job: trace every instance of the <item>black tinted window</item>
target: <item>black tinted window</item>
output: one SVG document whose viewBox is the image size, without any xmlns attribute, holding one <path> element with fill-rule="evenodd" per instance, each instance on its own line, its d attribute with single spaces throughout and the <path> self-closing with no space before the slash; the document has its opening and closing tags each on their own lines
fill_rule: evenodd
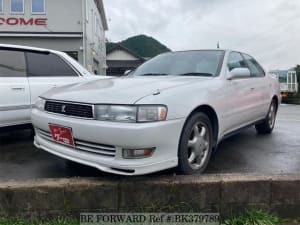
<svg viewBox="0 0 300 225">
<path fill-rule="evenodd" d="M 255 59 L 250 56 L 246 54 L 243 54 L 243 55 L 245 58 L 246 62 L 248 65 L 249 69 L 251 73 L 251 76 L 256 77 L 263 77 L 265 75 L 264 71 L 261 67 L 256 61 Z"/>
<path fill-rule="evenodd" d="M 33 53 L 30 52 L 26 53 L 27 58 L 28 72 L 28 76 L 36 76 L 40 77 L 43 76 L 47 77 L 51 76 L 55 77 L 60 76 L 78 76 L 74 70 L 62 59 L 58 56 L 54 54 L 50 53 L 51 54 Z"/>
<path fill-rule="evenodd" d="M 0 77 L 25 77 L 26 75 L 26 66 L 24 53 L 20 51 L 0 50 Z"/>
<path fill-rule="evenodd" d="M 228 63 L 228 67 L 229 71 L 233 70 L 235 68 L 245 68 L 247 67 L 243 58 L 241 54 L 237 52 L 232 52 L 229 54 Z"/>
</svg>

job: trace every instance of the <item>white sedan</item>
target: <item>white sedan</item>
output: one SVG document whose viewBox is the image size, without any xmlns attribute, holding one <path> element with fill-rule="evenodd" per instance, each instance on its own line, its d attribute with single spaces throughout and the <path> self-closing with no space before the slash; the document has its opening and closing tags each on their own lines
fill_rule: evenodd
<svg viewBox="0 0 300 225">
<path fill-rule="evenodd" d="M 63 158 L 97 168 L 103 171 L 125 175 L 140 175 L 175 167 L 183 174 L 189 174 L 202 173 L 208 165 L 212 152 L 221 140 L 233 134 L 243 128 L 255 125 L 257 132 L 263 134 L 270 134 L 274 127 L 277 110 L 281 100 L 278 80 L 267 73 L 257 62 L 253 57 L 243 53 L 227 50 L 201 50 L 166 53 L 158 56 L 148 61 L 124 78 L 115 78 L 57 88 L 41 96 L 37 102 L 32 113 L 32 121 L 36 131 L 35 146 Z"/>
<path fill-rule="evenodd" d="M 38 97 L 38 96 L 54 87 L 91 80 L 97 79 L 97 77 L 91 74 L 72 58 L 65 53 L 57 51 L 32 47 L 0 44 L 0 126 L 0 130 L 17 126 L 26 126 L 31 124 L 30 117 L 31 109 Z"/>
</svg>

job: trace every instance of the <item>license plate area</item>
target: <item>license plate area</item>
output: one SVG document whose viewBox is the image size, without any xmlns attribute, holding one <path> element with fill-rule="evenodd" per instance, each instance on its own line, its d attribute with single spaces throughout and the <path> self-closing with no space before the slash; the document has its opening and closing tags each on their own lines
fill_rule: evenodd
<svg viewBox="0 0 300 225">
<path fill-rule="evenodd" d="M 54 124 L 49 124 L 49 128 L 52 136 L 52 139 L 56 142 L 65 145 L 73 147 L 75 147 L 75 144 L 72 132 L 72 128 L 62 126 Z"/>
</svg>

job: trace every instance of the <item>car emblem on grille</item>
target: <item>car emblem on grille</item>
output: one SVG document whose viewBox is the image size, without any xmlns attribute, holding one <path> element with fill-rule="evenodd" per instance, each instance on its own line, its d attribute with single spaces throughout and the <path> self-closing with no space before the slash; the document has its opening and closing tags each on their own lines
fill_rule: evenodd
<svg viewBox="0 0 300 225">
<path fill-rule="evenodd" d="M 66 113 L 66 105 L 62 105 L 61 113 L 62 111 L 62 113 Z"/>
</svg>

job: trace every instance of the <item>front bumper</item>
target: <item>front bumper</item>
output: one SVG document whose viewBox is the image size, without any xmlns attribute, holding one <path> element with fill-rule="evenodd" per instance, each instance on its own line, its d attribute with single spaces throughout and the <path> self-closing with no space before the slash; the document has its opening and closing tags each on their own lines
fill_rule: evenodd
<svg viewBox="0 0 300 225">
<path fill-rule="evenodd" d="M 181 119 L 160 122 L 131 124 L 132 123 L 120 123 L 90 120 L 67 117 L 48 113 L 33 109 L 32 114 L 32 122 L 36 130 L 36 134 L 34 142 L 35 146 L 39 148 L 63 158 L 83 164 L 94 167 L 106 172 L 125 175 L 137 175 L 146 174 L 170 168 L 177 166 L 178 162 L 177 152 L 180 136 L 185 120 Z M 72 128 L 73 136 L 75 140 L 75 148 L 63 145 L 52 141 L 48 125 L 55 124 Z M 124 159 L 122 156 L 122 149 L 134 149 L 151 148 L 155 146 L 155 151 L 151 157 L 142 159 Z M 76 143 L 80 144 L 80 149 L 78 149 Z M 82 143 L 84 143 L 84 147 L 81 147 Z"/>
</svg>

